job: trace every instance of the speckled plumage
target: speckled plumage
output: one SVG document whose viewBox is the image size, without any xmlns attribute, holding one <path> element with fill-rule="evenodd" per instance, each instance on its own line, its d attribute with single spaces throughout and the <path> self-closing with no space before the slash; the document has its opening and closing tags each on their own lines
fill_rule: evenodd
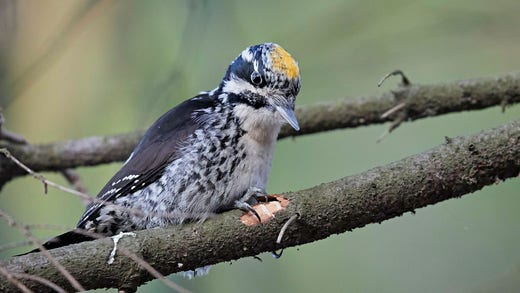
<svg viewBox="0 0 520 293">
<path fill-rule="evenodd" d="M 151 126 L 123 166 L 99 193 L 98 200 L 89 206 L 78 223 L 78 228 L 108 236 L 124 232 L 183 223 L 188 220 L 203 220 L 212 214 L 247 205 L 244 195 L 251 189 L 265 190 L 277 136 L 282 125 L 288 121 L 295 129 L 299 129 L 294 113 L 294 102 L 300 88 L 299 70 L 296 62 L 286 51 L 276 44 L 266 43 L 247 48 L 230 65 L 219 87 L 209 92 L 204 92 L 168 111 Z M 85 236 L 74 237 L 75 232 L 71 231 L 52 239 L 44 245 L 48 249 L 87 240 Z"/>
</svg>

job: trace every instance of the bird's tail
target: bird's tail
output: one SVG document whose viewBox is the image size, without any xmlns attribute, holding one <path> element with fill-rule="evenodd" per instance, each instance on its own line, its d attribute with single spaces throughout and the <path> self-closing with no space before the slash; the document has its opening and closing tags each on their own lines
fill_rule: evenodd
<svg viewBox="0 0 520 293">
<path fill-rule="evenodd" d="M 95 238 L 86 235 L 72 230 L 60 235 L 55 237 L 44 243 L 41 245 L 47 250 L 65 246 L 72 244 L 88 241 L 94 240 Z M 39 247 L 33 250 L 16 256 L 24 255 L 36 252 L 40 252 Z"/>
</svg>

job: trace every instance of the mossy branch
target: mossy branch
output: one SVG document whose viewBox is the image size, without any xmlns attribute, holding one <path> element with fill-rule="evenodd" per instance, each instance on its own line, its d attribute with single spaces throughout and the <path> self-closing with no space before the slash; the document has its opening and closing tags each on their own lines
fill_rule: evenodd
<svg viewBox="0 0 520 293">
<path fill-rule="evenodd" d="M 482 78 L 432 85 L 407 85 L 380 95 L 335 101 L 297 108 L 296 112 L 302 131 L 296 132 L 289 127 L 284 127 L 281 132 L 279 138 L 302 135 L 343 128 L 349 128 L 378 123 L 408 121 L 455 112 L 476 110 L 499 105 L 503 107 L 507 105 L 520 102 L 520 71 L 490 78 Z M 89 166 L 112 162 L 125 160 L 136 145 L 144 131 L 137 131 L 132 133 L 99 137 L 94 137 L 47 144 L 30 144 L 24 145 L 0 144 L 0 148 L 5 147 L 16 157 L 33 170 L 37 172 L 46 171 L 56 171 L 83 166 Z M 27 174 L 4 157 L 0 157 L 0 188 L 7 182 L 15 177 Z M 392 109 L 397 105 L 405 105 L 391 115 L 384 115 L 388 110 Z"/>
<path fill-rule="evenodd" d="M 448 139 L 441 145 L 423 153 L 406 158 L 391 164 L 304 190 L 283 194 L 290 202 L 286 209 L 267 222 L 257 226 L 246 226 L 238 219 L 241 213 L 237 210 L 221 214 L 201 224 L 182 225 L 165 229 L 154 229 L 136 232 L 138 237 L 123 239 L 120 245 L 141 257 L 164 275 L 180 271 L 254 255 L 264 252 L 311 242 L 373 223 L 378 223 L 428 205 L 467 194 L 505 179 L 518 176 L 520 172 L 520 120 L 495 129 L 482 132 L 478 135 Z M 102 239 L 56 249 L 51 251 L 54 257 L 86 288 L 97 288 L 110 287 L 131 289 L 152 279 L 150 275 L 130 258 L 119 255 L 111 266 L 106 263 L 111 247 L 110 241 Z M 30 274 L 43 277 L 68 290 L 73 290 L 65 277 L 40 253 L 12 258 L 0 265 L 14 275 Z M 294 215 L 298 215 L 297 219 L 288 226 L 280 245 L 275 243 L 282 226 Z M 17 287 L 0 276 L 0 292 L 16 292 Z M 30 280 L 23 280 L 26 286 L 39 292 L 51 291 Z"/>
</svg>

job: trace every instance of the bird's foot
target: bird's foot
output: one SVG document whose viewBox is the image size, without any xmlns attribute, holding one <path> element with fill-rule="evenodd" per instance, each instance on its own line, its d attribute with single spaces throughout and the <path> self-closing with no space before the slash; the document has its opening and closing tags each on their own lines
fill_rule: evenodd
<svg viewBox="0 0 520 293">
<path fill-rule="evenodd" d="M 129 236 L 136 237 L 136 234 L 133 232 L 120 232 L 120 233 L 111 237 L 114 243 L 114 246 L 109 256 L 109 258 L 107 262 L 108 264 L 112 264 L 114 262 L 117 249 L 117 247 L 119 240 L 125 236 Z"/>
<path fill-rule="evenodd" d="M 234 207 L 241 210 L 245 212 L 250 212 L 255 215 L 259 222 L 261 222 L 261 218 L 254 208 L 251 205 L 257 204 L 259 201 L 268 202 L 270 197 L 264 189 L 256 187 L 250 187 L 246 192 L 240 199 L 235 201 Z"/>
</svg>

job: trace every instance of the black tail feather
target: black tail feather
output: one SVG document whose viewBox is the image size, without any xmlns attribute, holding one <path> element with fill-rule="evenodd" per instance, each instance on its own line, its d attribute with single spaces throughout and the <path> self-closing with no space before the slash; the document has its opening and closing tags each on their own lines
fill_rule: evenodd
<svg viewBox="0 0 520 293">
<path fill-rule="evenodd" d="M 73 230 L 57 236 L 42 244 L 43 247 L 48 250 L 82 242 L 94 240 L 95 238 L 86 235 L 81 233 L 76 232 Z M 39 247 L 33 250 L 22 254 L 16 255 L 17 256 L 25 255 L 31 253 L 40 252 Z"/>
</svg>

